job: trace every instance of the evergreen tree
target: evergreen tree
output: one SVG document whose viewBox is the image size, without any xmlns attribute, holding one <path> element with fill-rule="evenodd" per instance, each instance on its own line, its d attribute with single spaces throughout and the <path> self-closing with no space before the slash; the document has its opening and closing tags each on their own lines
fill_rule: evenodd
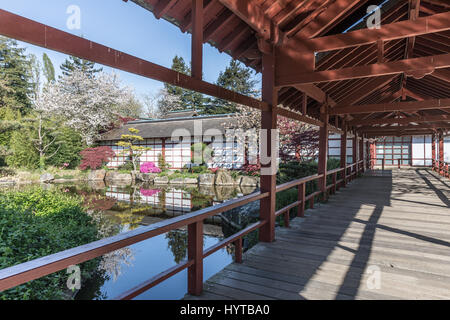
<svg viewBox="0 0 450 320">
<path fill-rule="evenodd" d="M 10 108 L 15 110 L 19 110 L 21 114 L 26 114 L 30 109 L 31 105 L 28 96 L 31 90 L 32 85 L 31 80 L 31 73 L 30 60 L 25 54 L 25 48 L 19 48 L 16 41 L 5 37 L 0 37 L 0 104 L 1 114 L 5 108 Z"/>
<path fill-rule="evenodd" d="M 176 97 L 178 102 L 174 107 L 172 100 L 174 99 L 168 99 L 172 101 L 167 101 L 164 97 L 158 102 L 160 110 L 170 110 L 172 111 L 190 109 L 199 110 L 203 110 L 205 100 L 202 94 L 191 90 L 188 90 L 172 85 L 165 83 L 165 94 L 169 97 Z M 183 58 L 176 55 L 173 59 L 171 68 L 176 71 L 187 75 L 191 75 L 191 71 L 190 67 L 186 64 Z M 170 106 L 165 106 L 166 102 L 170 104 Z"/>
<path fill-rule="evenodd" d="M 255 89 L 257 81 L 253 79 L 253 71 L 249 68 L 246 67 L 236 60 L 231 60 L 229 65 L 224 71 L 220 73 L 216 84 L 222 87 L 239 93 L 248 96 L 252 96 L 254 97 L 258 95 L 259 91 Z M 205 109 L 204 113 L 211 114 L 219 114 L 234 113 L 237 111 L 237 107 L 236 103 L 217 98 L 213 98 Z"/>
<path fill-rule="evenodd" d="M 48 83 L 51 82 L 55 81 L 55 70 L 52 62 L 46 53 L 44 53 L 43 56 L 43 71 Z"/>
<path fill-rule="evenodd" d="M 75 70 L 81 71 L 90 77 L 94 77 L 96 73 L 100 72 L 104 69 L 101 68 L 97 69 L 95 67 L 95 63 L 90 61 L 73 56 L 70 56 L 68 60 L 67 58 L 64 63 L 59 67 L 62 71 L 63 75 L 68 76 L 72 75 Z"/>
</svg>

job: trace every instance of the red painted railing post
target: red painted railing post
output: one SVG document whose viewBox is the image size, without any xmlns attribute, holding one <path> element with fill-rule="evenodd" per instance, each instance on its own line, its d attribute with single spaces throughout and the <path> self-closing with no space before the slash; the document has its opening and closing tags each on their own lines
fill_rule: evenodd
<svg viewBox="0 0 450 320">
<path fill-rule="evenodd" d="M 290 218 L 289 215 L 289 211 L 291 210 L 287 210 L 284 214 L 283 216 L 284 218 L 284 226 L 285 228 L 289 228 L 290 223 L 289 218 Z"/>
<path fill-rule="evenodd" d="M 400 164 L 401 159 L 398 159 L 398 169 L 402 168 L 401 167 L 401 162 Z"/>
<path fill-rule="evenodd" d="M 303 184 L 298 185 L 298 201 L 302 201 L 301 202 L 298 206 L 298 210 L 297 215 L 299 217 L 304 217 L 305 203 L 305 183 L 301 183 Z"/>
<path fill-rule="evenodd" d="M 243 251 L 242 246 L 242 238 L 238 238 L 234 243 L 235 249 L 235 263 L 242 263 L 242 255 Z"/>
<path fill-rule="evenodd" d="M 188 228 L 188 260 L 193 260 L 193 265 L 188 268 L 188 293 L 192 295 L 201 295 L 203 288 L 203 220 L 189 225 Z"/>
<path fill-rule="evenodd" d="M 385 169 L 385 160 L 383 157 L 382 162 L 382 171 L 386 170 Z"/>
</svg>

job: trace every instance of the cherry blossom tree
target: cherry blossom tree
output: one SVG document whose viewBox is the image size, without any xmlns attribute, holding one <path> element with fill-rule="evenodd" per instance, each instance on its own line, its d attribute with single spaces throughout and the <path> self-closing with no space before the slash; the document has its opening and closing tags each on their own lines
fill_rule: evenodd
<svg viewBox="0 0 450 320">
<path fill-rule="evenodd" d="M 76 70 L 72 73 L 61 77 L 58 82 L 49 84 L 39 97 L 39 105 L 54 116 L 60 119 L 64 124 L 80 133 L 87 145 L 91 145 L 98 136 L 100 131 L 105 129 L 121 115 L 120 110 L 122 106 L 126 106 L 131 101 L 133 101 L 133 90 L 127 87 L 122 87 L 116 74 L 101 72 L 94 77 L 90 77 L 81 71 Z"/>
</svg>

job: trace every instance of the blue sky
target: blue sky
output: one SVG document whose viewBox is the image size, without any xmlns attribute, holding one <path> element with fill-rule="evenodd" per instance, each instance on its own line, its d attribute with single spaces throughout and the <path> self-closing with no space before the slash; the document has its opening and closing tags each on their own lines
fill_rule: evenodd
<svg viewBox="0 0 450 320">
<path fill-rule="evenodd" d="M 191 36 L 187 33 L 183 34 L 179 28 L 162 19 L 157 20 L 152 13 L 129 1 L 127 3 L 121 0 L 22 0 L 0 0 L 0 8 L 25 17 L 77 35 L 163 66 L 170 67 L 172 59 L 176 54 L 180 55 L 189 63 L 191 59 L 190 46 Z M 209 82 L 215 82 L 220 71 L 224 70 L 230 60 L 229 56 L 206 44 L 204 48 L 204 79 Z M 163 83 L 124 72 L 117 71 L 123 83 L 134 87 L 139 98 L 144 94 L 154 94 L 163 87 Z M 44 51 L 49 55 L 58 73 L 60 65 L 68 56 L 25 43 L 20 42 L 20 46 L 25 46 L 28 53 L 32 53 L 41 58 Z M 70 15 L 66 12 L 70 5 L 77 5 L 81 10 L 81 28 L 77 30 L 70 30 L 67 26 L 67 21 Z M 111 68 L 105 66 L 104 70 L 110 72 Z"/>
</svg>

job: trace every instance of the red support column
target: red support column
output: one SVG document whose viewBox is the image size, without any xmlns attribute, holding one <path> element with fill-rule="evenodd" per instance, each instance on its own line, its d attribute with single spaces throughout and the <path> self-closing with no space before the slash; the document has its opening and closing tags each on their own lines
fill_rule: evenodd
<svg viewBox="0 0 450 320">
<path fill-rule="evenodd" d="M 436 133 L 435 135 L 433 132 L 431 141 L 432 147 L 432 170 L 435 170 L 436 172 Z"/>
<path fill-rule="evenodd" d="M 203 0 L 192 0 L 192 32 L 191 55 L 191 61 L 192 67 L 191 76 L 199 80 L 203 79 L 202 78 L 202 67 L 203 55 L 202 51 L 203 41 Z"/>
<path fill-rule="evenodd" d="M 203 222 L 198 222 L 192 224 L 188 226 L 188 260 L 193 260 L 194 264 L 188 268 L 188 293 L 192 295 L 199 295 L 202 293 L 203 285 Z"/>
<path fill-rule="evenodd" d="M 376 163 L 376 146 L 375 142 L 371 142 L 370 145 L 370 151 L 371 165 L 374 170 Z"/>
<path fill-rule="evenodd" d="M 360 142 L 359 145 L 359 161 L 364 160 L 364 136 L 361 136 Z M 364 161 L 361 169 L 363 173 L 365 170 L 365 162 Z"/>
<path fill-rule="evenodd" d="M 275 109 L 278 103 L 278 93 L 274 86 L 275 82 L 275 61 L 274 54 L 269 54 L 263 53 L 262 62 L 262 100 L 270 105 L 271 111 L 262 111 L 261 130 L 267 130 L 267 141 L 265 146 L 268 150 L 264 150 L 266 155 L 271 157 L 271 164 L 261 164 L 261 185 L 260 189 L 262 193 L 269 192 L 269 197 L 265 198 L 260 201 L 260 219 L 268 222 L 260 229 L 259 236 L 259 240 L 263 242 L 272 242 L 275 238 L 275 212 L 276 190 L 276 172 L 269 174 L 263 172 L 276 165 L 276 155 L 273 155 L 271 151 L 273 141 L 272 130 L 277 128 L 277 117 Z M 265 144 L 260 143 L 261 147 Z"/>
<path fill-rule="evenodd" d="M 439 142 L 438 140 L 439 146 L 439 167 L 438 171 L 441 176 L 444 172 L 443 173 L 444 167 L 444 143 L 443 134 L 441 131 L 439 134 Z"/>
<path fill-rule="evenodd" d="M 341 135 L 340 154 L 340 166 L 341 168 L 345 168 L 347 163 L 347 126 L 344 121 L 343 126 L 343 134 Z M 347 182 L 346 177 L 347 174 L 346 169 L 343 172 L 343 186 L 345 187 Z"/>
<path fill-rule="evenodd" d="M 359 171 L 357 163 L 359 159 L 359 139 L 358 134 L 355 130 L 354 132 L 354 136 L 352 145 L 353 151 L 352 149 L 353 159 L 353 163 L 357 165 L 353 166 L 356 173 L 357 175 Z M 356 179 L 356 176 L 355 177 Z"/>
<path fill-rule="evenodd" d="M 328 153 L 329 121 L 329 117 L 327 108 L 328 106 L 326 105 L 322 107 L 321 114 L 321 120 L 324 124 L 323 127 L 320 127 L 319 136 L 319 153 L 318 170 L 318 174 L 325 174 L 319 181 L 319 190 L 322 191 L 323 199 L 325 200 L 327 196 L 326 182 L 327 162 Z"/>
</svg>

